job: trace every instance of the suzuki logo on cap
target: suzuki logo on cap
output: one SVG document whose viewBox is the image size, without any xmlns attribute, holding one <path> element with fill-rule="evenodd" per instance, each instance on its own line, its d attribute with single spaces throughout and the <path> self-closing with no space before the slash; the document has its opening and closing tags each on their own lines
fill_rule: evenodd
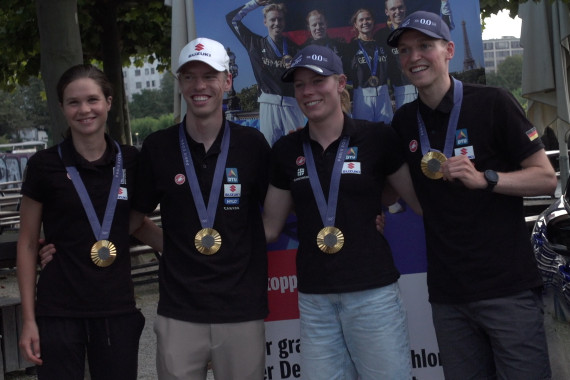
<svg viewBox="0 0 570 380">
<path fill-rule="evenodd" d="M 204 49 L 204 45 L 200 43 L 197 46 L 196 44 L 195 50 L 200 51 Z"/>
</svg>

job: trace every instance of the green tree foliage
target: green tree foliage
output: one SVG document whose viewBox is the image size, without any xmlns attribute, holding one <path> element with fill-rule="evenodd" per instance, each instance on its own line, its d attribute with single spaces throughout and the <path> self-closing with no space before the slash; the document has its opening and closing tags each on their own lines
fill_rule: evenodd
<svg viewBox="0 0 570 380">
<path fill-rule="evenodd" d="M 135 64 L 140 64 L 144 58 L 151 62 L 155 59 L 159 60 L 159 71 L 170 65 L 171 8 L 164 5 L 164 0 L 149 0 L 138 2 L 126 0 L 79 0 L 66 2 L 63 10 L 72 11 L 77 4 L 77 20 L 69 16 L 60 20 L 50 11 L 48 0 L 25 1 L 15 0 L 3 0 L 0 16 L 0 49 L 3 53 L 0 57 L 0 70 L 4 81 L 0 82 L 0 89 L 13 89 L 18 83 L 25 84 L 29 78 L 39 76 L 41 70 L 46 71 L 53 69 L 58 77 L 65 68 L 65 56 L 52 65 L 40 62 L 40 51 L 47 52 L 61 52 L 65 52 L 65 41 L 61 40 L 62 46 L 40 46 L 39 30 L 43 30 L 45 39 L 58 34 L 50 32 L 59 28 L 50 28 L 51 23 L 59 22 L 65 25 L 79 25 L 83 62 L 99 62 L 115 88 L 112 108 L 107 121 L 112 137 L 122 142 L 130 141 L 130 130 L 123 84 L 122 67 L 130 63 L 130 57 L 135 57 Z M 58 111 L 50 83 L 48 98 L 53 119 Z M 53 130 L 57 130 L 63 122 L 54 120 Z M 69 60 L 67 67 L 78 62 L 75 58 Z M 53 79 L 54 74 L 45 73 L 47 79 Z M 66 14 L 75 16 L 75 12 L 67 12 Z M 54 6 L 62 3 L 53 1 Z"/>
<path fill-rule="evenodd" d="M 244 88 L 238 93 L 235 95 L 239 98 L 242 111 L 247 112 L 257 111 L 260 105 L 257 103 L 258 93 L 258 88 L 256 83 L 254 85 Z"/>
<path fill-rule="evenodd" d="M 148 59 L 151 63 L 156 59 L 160 61 L 159 69 L 162 70 L 170 66 L 171 8 L 164 5 L 164 0 L 151 0 L 136 2 L 125 0 L 77 0 L 78 15 L 84 58 L 84 62 L 103 61 L 105 49 L 117 42 L 120 52 L 121 66 L 130 65 L 130 57 L 136 57 L 135 64 L 142 65 L 143 60 Z M 3 79 L 0 83 L 0 89 L 14 89 L 17 84 L 26 84 L 31 77 L 37 77 L 40 72 L 40 46 L 35 1 L 2 0 L 2 10 L 0 14 L 0 73 Z M 103 34 L 103 26 L 114 14 L 120 40 L 116 41 L 107 40 L 108 35 Z"/>
<path fill-rule="evenodd" d="M 133 141 L 136 145 L 137 141 L 137 132 L 138 134 L 138 140 L 140 145 L 148 135 L 155 131 L 165 129 L 175 124 L 174 117 L 172 113 L 171 113 L 167 115 L 162 115 L 157 118 L 147 117 L 139 119 L 134 119 L 131 124 L 133 136 Z"/>
<path fill-rule="evenodd" d="M 0 135 L 10 137 L 15 134 L 18 129 L 37 127 L 46 127 L 49 123 L 49 116 L 45 99 L 45 93 L 42 80 L 35 78 L 30 78 L 27 86 L 22 86 L 18 85 L 12 92 L 0 91 Z"/>
<path fill-rule="evenodd" d="M 129 104 L 129 112 L 132 119 L 147 117 L 157 118 L 162 115 L 172 113 L 173 105 L 174 77 L 168 73 L 162 77 L 160 89 L 154 90 L 144 89 L 138 94 L 133 94 L 132 100 Z"/>
<path fill-rule="evenodd" d="M 527 105 L 527 99 L 522 97 L 522 65 L 523 59 L 521 55 L 507 57 L 507 58 L 497 66 L 497 72 L 495 73 L 491 72 L 486 74 L 486 85 L 501 87 L 505 88 L 511 92 L 526 111 Z"/>
<path fill-rule="evenodd" d="M 497 73 L 487 73 L 487 84 L 506 88 L 511 92 L 518 88 L 521 88 L 522 80 L 522 67 L 523 59 L 521 55 L 509 56 L 497 66 Z"/>
</svg>

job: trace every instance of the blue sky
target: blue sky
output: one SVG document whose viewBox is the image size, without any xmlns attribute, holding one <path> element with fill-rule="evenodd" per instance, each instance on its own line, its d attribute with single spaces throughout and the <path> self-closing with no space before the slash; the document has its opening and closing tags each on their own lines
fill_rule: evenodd
<svg viewBox="0 0 570 380">
<path fill-rule="evenodd" d="M 196 28 L 198 37 L 208 37 L 219 41 L 236 54 L 236 62 L 239 68 L 239 73 L 233 84 L 238 91 L 255 83 L 248 55 L 246 51 L 227 25 L 225 18 L 226 14 L 247 2 L 240 0 L 196 0 L 194 3 L 196 19 Z M 329 27 L 348 25 L 351 14 L 358 8 L 363 7 L 371 8 L 375 13 L 377 23 L 385 23 L 384 4 L 383 0 L 284 0 L 289 10 L 287 18 L 288 30 L 301 29 L 304 24 L 304 15 L 308 9 L 321 8 L 327 10 L 329 23 Z M 466 22 L 466 28 L 472 55 L 479 67 L 484 65 L 481 34 L 479 0 L 449 0 L 451 4 L 455 25 L 452 35 L 456 48 L 455 58 L 451 61 L 450 70 L 455 71 L 462 70 L 465 50 L 462 21 Z M 262 7 L 244 17 L 243 23 L 254 32 L 263 36 L 267 36 L 267 30 L 263 24 Z M 411 11 L 421 9 L 438 10 L 440 0 L 407 0 L 408 15 Z"/>
</svg>

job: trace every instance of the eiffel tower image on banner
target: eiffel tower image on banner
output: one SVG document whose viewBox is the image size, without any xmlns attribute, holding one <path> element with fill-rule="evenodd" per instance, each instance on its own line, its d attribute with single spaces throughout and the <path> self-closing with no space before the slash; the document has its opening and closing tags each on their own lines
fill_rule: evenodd
<svg viewBox="0 0 570 380">
<path fill-rule="evenodd" d="M 463 71 L 466 71 L 471 70 L 476 68 L 476 64 L 474 59 L 473 59 L 467 34 L 466 27 L 466 23 L 463 19 L 462 24 L 462 28 L 465 48 L 463 66 Z"/>
</svg>

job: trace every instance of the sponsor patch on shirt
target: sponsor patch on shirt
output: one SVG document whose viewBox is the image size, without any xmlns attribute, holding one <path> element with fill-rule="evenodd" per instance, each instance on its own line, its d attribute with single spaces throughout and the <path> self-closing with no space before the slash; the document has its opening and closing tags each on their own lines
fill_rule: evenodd
<svg viewBox="0 0 570 380">
<path fill-rule="evenodd" d="M 303 156 L 299 156 L 298 158 L 297 156 L 296 162 L 297 166 L 301 166 L 305 164 L 305 157 Z"/>
<path fill-rule="evenodd" d="M 345 160 L 356 160 L 358 156 L 358 147 L 349 147 L 346 154 Z"/>
<path fill-rule="evenodd" d="M 174 180 L 177 185 L 181 185 L 185 183 L 185 175 L 181 174 L 177 174 L 174 179 Z"/>
<path fill-rule="evenodd" d="M 238 183 L 239 181 L 237 168 L 226 168 L 226 178 L 228 183 Z"/>
<path fill-rule="evenodd" d="M 239 205 L 240 201 L 240 198 L 236 198 L 238 197 L 234 198 L 224 198 L 224 204 L 227 205 Z"/>
<path fill-rule="evenodd" d="M 530 141 L 532 141 L 538 138 L 538 133 L 535 127 L 534 127 L 527 131 L 526 130 L 526 134 Z"/>
<path fill-rule="evenodd" d="M 409 144 L 409 149 L 412 153 L 416 152 L 418 147 L 418 143 L 417 140 L 411 140 Z"/>
<path fill-rule="evenodd" d="M 342 174 L 361 174 L 361 163 L 359 162 L 343 162 Z"/>
<path fill-rule="evenodd" d="M 224 184 L 224 197 L 240 197 L 241 195 L 241 184 Z"/>
<path fill-rule="evenodd" d="M 461 155 L 466 156 L 470 159 L 475 159 L 474 149 L 473 146 L 467 146 L 465 147 L 455 148 L 454 152 L 455 156 L 459 156 Z"/>
<path fill-rule="evenodd" d="M 468 136 L 467 129 L 460 129 L 456 131 L 456 145 L 458 146 L 467 145 L 468 143 Z"/>
<path fill-rule="evenodd" d="M 118 191 L 118 195 L 117 199 L 120 200 L 128 200 L 128 196 L 127 189 L 126 187 L 120 187 Z"/>
</svg>

